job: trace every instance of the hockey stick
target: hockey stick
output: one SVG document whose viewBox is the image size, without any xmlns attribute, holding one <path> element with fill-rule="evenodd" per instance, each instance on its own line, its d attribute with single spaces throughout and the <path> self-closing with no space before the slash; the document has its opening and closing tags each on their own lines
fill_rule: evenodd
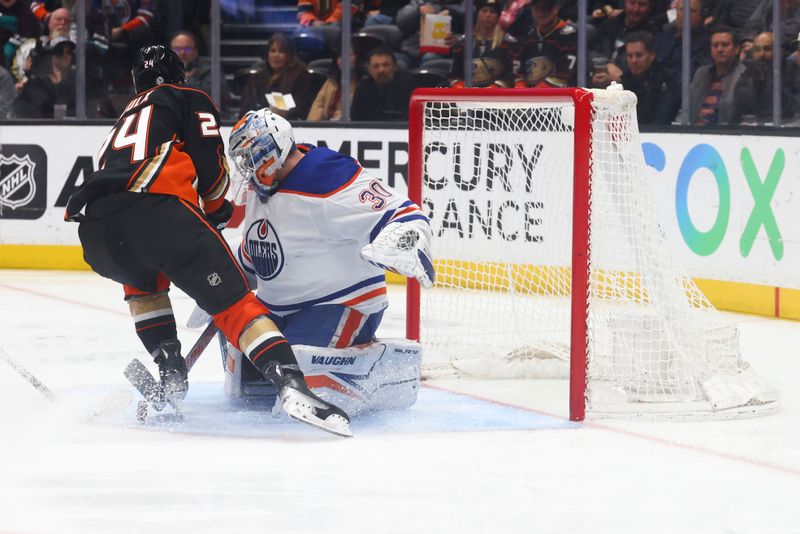
<svg viewBox="0 0 800 534">
<path fill-rule="evenodd" d="M 4 349 L 0 348 L 0 358 L 7 362 L 10 366 L 36 389 L 42 393 L 45 397 L 54 402 L 55 397 L 52 391 L 34 375 L 23 366 L 14 360 Z"/>
<path fill-rule="evenodd" d="M 223 372 L 225 371 L 227 363 L 228 349 L 227 340 L 222 332 L 218 330 L 217 334 L 220 350 L 222 361 Z"/>
<path fill-rule="evenodd" d="M 168 401 L 177 411 L 178 407 L 172 402 L 165 397 L 162 384 L 158 381 L 139 359 L 135 358 L 125 367 L 124 375 L 137 391 L 158 411 L 162 410 Z M 218 331 L 217 327 L 213 322 L 209 322 L 205 329 L 185 357 L 187 370 L 190 370 Z"/>
</svg>

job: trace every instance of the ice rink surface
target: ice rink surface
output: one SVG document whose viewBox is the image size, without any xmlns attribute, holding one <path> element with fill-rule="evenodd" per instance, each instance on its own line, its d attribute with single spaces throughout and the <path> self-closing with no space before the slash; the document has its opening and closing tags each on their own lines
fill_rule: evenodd
<svg viewBox="0 0 800 534">
<path fill-rule="evenodd" d="M 227 404 L 222 394 L 220 358 L 213 344 L 193 368 L 184 423 L 138 425 L 131 410 L 136 398 L 121 373 L 130 358 L 144 356 L 118 286 L 86 272 L 0 271 L 0 346 L 56 392 L 52 403 L 0 361 L 0 533 L 216 533 L 228 532 L 409 533 L 413 532 L 496 533 L 800 533 L 800 323 L 737 314 L 745 358 L 781 389 L 782 410 L 774 416 L 733 421 L 677 423 L 609 420 L 578 425 L 567 422 L 567 383 L 560 380 L 439 380 L 424 386 L 416 405 L 406 412 L 380 414 L 353 420 L 354 439 L 343 439 L 268 415 L 268 407 L 239 407 Z M 390 307 L 379 334 L 385 338 L 403 335 L 403 288 L 392 287 Z M 175 290 L 171 295 L 180 325 L 194 304 Z M 178 328 L 184 347 L 189 347 L 200 332 Z"/>
</svg>

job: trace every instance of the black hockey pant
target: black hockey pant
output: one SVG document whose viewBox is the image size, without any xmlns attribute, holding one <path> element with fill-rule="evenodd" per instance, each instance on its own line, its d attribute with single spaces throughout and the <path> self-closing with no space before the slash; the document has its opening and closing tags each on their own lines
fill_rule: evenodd
<svg viewBox="0 0 800 534">
<path fill-rule="evenodd" d="M 164 289 L 162 281 L 165 277 L 196 301 L 201 308 L 213 315 L 225 310 L 249 293 L 245 277 L 223 237 L 205 219 L 199 209 L 174 196 L 123 192 L 95 199 L 86 209 L 86 220 L 80 223 L 79 234 L 83 248 L 85 261 L 100 275 L 125 285 L 144 294 L 154 293 Z"/>
</svg>

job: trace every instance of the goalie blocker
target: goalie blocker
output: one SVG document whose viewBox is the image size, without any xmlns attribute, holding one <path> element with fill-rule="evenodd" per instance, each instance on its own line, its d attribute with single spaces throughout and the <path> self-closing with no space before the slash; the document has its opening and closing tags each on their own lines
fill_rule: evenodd
<svg viewBox="0 0 800 534">
<path fill-rule="evenodd" d="M 308 385 L 317 396 L 340 407 L 351 417 L 364 413 L 377 411 L 408 408 L 416 401 L 420 381 L 421 359 L 421 347 L 419 343 L 407 340 L 387 339 L 341 349 L 300 345 L 291 346 Z M 233 399 L 252 397 L 275 397 L 276 389 L 258 373 L 240 351 L 229 349 L 225 364 L 225 394 Z"/>
</svg>

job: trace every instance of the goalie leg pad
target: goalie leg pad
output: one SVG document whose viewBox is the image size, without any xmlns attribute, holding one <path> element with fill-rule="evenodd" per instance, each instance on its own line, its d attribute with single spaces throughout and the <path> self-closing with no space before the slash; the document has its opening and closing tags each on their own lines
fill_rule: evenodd
<svg viewBox="0 0 800 534">
<path fill-rule="evenodd" d="M 367 412 L 407 408 L 415 403 L 419 389 L 421 365 L 421 347 L 418 343 L 407 340 L 385 339 L 362 345 L 341 349 L 300 345 L 293 346 L 300 368 L 306 376 L 306 381 L 316 395 L 340 407 L 352 416 Z"/>
<path fill-rule="evenodd" d="M 225 363 L 225 370 L 224 389 L 226 396 L 232 399 L 238 399 L 244 397 L 275 397 L 278 389 L 269 381 L 255 367 L 240 351 L 229 345 Z"/>
</svg>

